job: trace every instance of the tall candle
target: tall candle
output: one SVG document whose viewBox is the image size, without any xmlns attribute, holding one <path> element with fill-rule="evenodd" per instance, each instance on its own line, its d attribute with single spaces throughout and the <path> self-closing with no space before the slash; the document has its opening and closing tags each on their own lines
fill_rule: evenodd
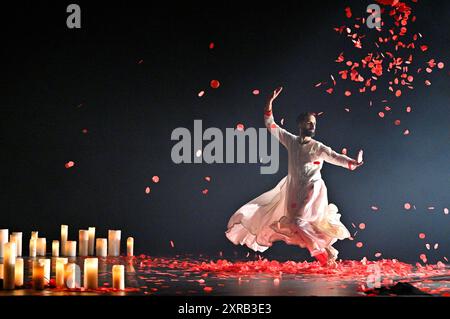
<svg viewBox="0 0 450 319">
<path fill-rule="evenodd" d="M 44 265 L 44 280 L 46 285 L 48 285 L 51 278 L 51 259 L 39 259 L 39 262 Z"/>
<path fill-rule="evenodd" d="M 22 287 L 24 283 L 24 262 L 23 258 L 16 258 L 15 271 L 15 286 L 18 287 Z"/>
<path fill-rule="evenodd" d="M 46 238 L 37 238 L 36 245 L 36 255 L 39 256 L 46 256 Z"/>
<path fill-rule="evenodd" d="M 32 277 L 33 285 L 34 289 L 39 290 L 43 290 L 45 287 L 45 263 L 41 263 L 38 259 L 38 261 L 34 261 L 33 266 Z"/>
<path fill-rule="evenodd" d="M 66 244 L 66 256 L 71 257 L 76 257 L 76 248 L 77 242 L 75 241 L 67 241 Z"/>
<path fill-rule="evenodd" d="M 23 235 L 22 232 L 13 232 L 10 236 L 10 241 L 12 241 L 16 243 L 16 247 L 17 251 L 16 256 L 22 256 L 22 239 Z"/>
<path fill-rule="evenodd" d="M 119 230 L 109 230 L 108 233 L 108 255 L 111 256 L 120 256 L 120 249 L 121 231 Z"/>
<path fill-rule="evenodd" d="M 98 258 L 86 258 L 84 262 L 84 288 L 87 289 L 97 289 L 98 287 Z"/>
<path fill-rule="evenodd" d="M 3 288 L 6 290 L 10 290 L 15 288 L 15 275 L 16 253 L 16 243 L 9 242 L 3 245 L 3 266 L 4 264 L 3 273 Z"/>
<path fill-rule="evenodd" d="M 52 243 L 52 256 L 55 257 L 59 257 L 59 252 L 60 248 L 59 241 L 57 240 L 53 240 Z"/>
<path fill-rule="evenodd" d="M 65 285 L 65 266 L 68 262 L 68 258 L 57 258 L 56 261 L 56 280 L 55 278 L 57 288 L 63 288 Z"/>
<path fill-rule="evenodd" d="M 94 251 L 95 245 L 95 227 L 89 227 L 88 230 L 89 234 L 88 249 L 88 254 L 89 256 L 93 256 L 95 255 Z"/>
<path fill-rule="evenodd" d="M 123 290 L 125 289 L 124 270 L 124 266 L 122 265 L 115 265 L 112 267 L 113 279 L 113 287 L 114 289 Z"/>
<path fill-rule="evenodd" d="M 79 230 L 79 256 L 88 256 L 88 248 L 89 234 L 88 230 Z"/>
<path fill-rule="evenodd" d="M 7 243 L 9 238 L 8 237 L 8 229 L 0 229 L 0 258 L 4 258 L 4 244 L 6 244 Z"/>
<path fill-rule="evenodd" d="M 68 225 L 61 225 L 61 255 L 63 256 L 67 256 L 66 249 L 66 244 L 68 236 Z"/>
<path fill-rule="evenodd" d="M 105 238 L 97 238 L 96 241 L 96 256 L 99 257 L 107 257 L 107 239 Z"/>
<path fill-rule="evenodd" d="M 29 256 L 32 257 L 36 257 L 36 252 L 37 254 L 36 248 L 37 240 L 36 238 L 32 238 L 30 239 L 29 250 Z"/>
<path fill-rule="evenodd" d="M 77 264 L 73 263 L 69 263 L 65 265 L 65 280 L 67 288 L 72 289 L 80 287 L 77 284 L 79 278 L 79 274 L 77 271 Z"/>
<path fill-rule="evenodd" d="M 134 238 L 132 237 L 128 237 L 127 240 L 127 256 L 134 256 Z"/>
</svg>

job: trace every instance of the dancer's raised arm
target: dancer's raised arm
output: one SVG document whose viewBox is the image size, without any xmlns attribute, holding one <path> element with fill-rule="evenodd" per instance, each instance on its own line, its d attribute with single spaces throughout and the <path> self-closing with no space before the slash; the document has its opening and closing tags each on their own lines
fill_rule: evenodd
<svg viewBox="0 0 450 319">
<path fill-rule="evenodd" d="M 275 122 L 272 109 L 274 101 L 282 91 L 282 87 L 280 87 L 273 91 L 273 92 L 269 97 L 264 110 L 264 115 L 265 125 L 272 135 L 273 135 L 286 147 L 289 140 L 295 139 L 295 135 L 294 135 L 282 128 Z"/>
</svg>

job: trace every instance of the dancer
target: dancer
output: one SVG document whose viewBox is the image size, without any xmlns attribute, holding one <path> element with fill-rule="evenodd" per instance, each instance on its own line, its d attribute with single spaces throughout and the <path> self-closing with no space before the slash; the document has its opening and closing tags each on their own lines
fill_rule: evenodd
<svg viewBox="0 0 450 319">
<path fill-rule="evenodd" d="M 336 266 L 338 251 L 332 246 L 338 239 L 342 240 L 350 237 L 350 233 L 340 220 L 341 216 L 336 205 L 328 202 L 327 189 L 320 172 L 324 161 L 350 170 L 354 170 L 362 165 L 362 149 L 358 154 L 357 160 L 335 152 L 329 147 L 314 139 L 316 127 L 316 116 L 312 113 L 303 113 L 298 116 L 297 123 L 299 130 L 299 137 L 278 126 L 273 119 L 272 106 L 274 101 L 282 91 L 281 87 L 276 89 L 269 98 L 265 108 L 264 117 L 266 127 L 288 151 L 288 175 L 281 180 L 275 188 L 261 195 L 243 206 L 233 214 L 229 221 L 226 233 L 227 238 L 235 244 L 246 245 L 253 250 L 263 252 L 271 246 L 273 242 L 282 240 L 288 244 L 295 245 L 308 249 L 311 255 L 317 259 L 321 265 Z"/>
</svg>

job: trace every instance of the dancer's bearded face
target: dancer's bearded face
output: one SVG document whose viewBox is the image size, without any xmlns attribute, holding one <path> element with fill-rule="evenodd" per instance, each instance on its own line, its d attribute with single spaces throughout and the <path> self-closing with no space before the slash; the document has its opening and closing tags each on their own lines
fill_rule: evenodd
<svg viewBox="0 0 450 319">
<path fill-rule="evenodd" d="M 304 136 L 313 137 L 315 136 L 316 126 L 316 119 L 313 115 L 309 115 L 300 125 L 300 134 Z"/>
</svg>

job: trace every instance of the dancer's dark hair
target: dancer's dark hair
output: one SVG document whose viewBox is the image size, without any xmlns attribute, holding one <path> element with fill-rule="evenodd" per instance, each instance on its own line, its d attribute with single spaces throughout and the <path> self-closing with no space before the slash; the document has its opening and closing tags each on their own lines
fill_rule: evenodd
<svg viewBox="0 0 450 319">
<path fill-rule="evenodd" d="M 296 124 L 298 125 L 306 120 L 308 117 L 312 115 L 312 116 L 316 116 L 317 115 L 313 112 L 303 112 L 299 114 L 296 119 Z"/>
</svg>

